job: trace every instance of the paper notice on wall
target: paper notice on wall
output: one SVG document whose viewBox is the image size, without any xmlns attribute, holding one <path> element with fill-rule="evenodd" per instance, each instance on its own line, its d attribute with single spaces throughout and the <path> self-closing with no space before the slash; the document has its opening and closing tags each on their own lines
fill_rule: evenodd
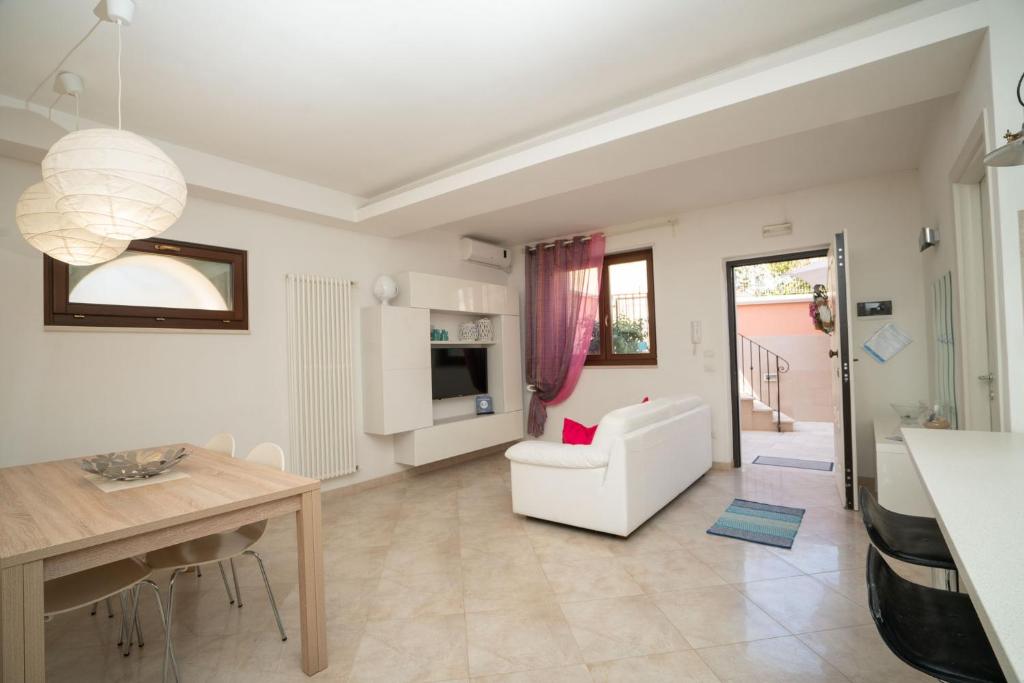
<svg viewBox="0 0 1024 683">
<path fill-rule="evenodd" d="M 913 339 L 894 323 L 887 323 L 874 333 L 863 345 L 868 354 L 880 363 L 885 363 L 911 343 Z"/>
</svg>

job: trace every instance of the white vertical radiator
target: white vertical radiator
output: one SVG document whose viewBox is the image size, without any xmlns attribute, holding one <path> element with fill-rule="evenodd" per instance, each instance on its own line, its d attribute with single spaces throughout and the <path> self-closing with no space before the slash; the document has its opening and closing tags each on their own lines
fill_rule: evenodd
<svg viewBox="0 0 1024 683">
<path fill-rule="evenodd" d="M 354 282 L 324 277 L 288 274 L 286 278 L 287 336 L 289 396 L 290 469 L 301 475 L 322 479 L 353 473 L 358 469 L 354 440 L 355 434 L 352 347 L 352 331 L 353 325 L 351 295 Z"/>
</svg>

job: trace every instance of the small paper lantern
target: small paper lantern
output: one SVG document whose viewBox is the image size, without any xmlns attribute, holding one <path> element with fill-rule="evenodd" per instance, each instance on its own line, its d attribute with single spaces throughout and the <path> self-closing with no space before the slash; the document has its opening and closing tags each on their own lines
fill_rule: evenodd
<svg viewBox="0 0 1024 683">
<path fill-rule="evenodd" d="M 124 130 L 102 129 L 87 129 L 69 133 L 55 143 L 42 162 L 43 180 L 55 196 L 57 209 L 73 225 L 104 237 L 122 240 L 145 239 L 162 233 L 180 217 L 186 203 L 187 189 L 183 175 L 170 158 L 155 145 L 142 137 Z"/>
<path fill-rule="evenodd" d="M 84 229 L 69 225 L 55 207 L 55 198 L 45 183 L 41 182 L 31 186 L 22 193 L 16 205 L 16 219 L 20 232 L 30 245 L 56 259 L 69 264 L 81 266 L 98 264 L 113 259 L 125 251 L 130 242 L 102 237 Z"/>
</svg>

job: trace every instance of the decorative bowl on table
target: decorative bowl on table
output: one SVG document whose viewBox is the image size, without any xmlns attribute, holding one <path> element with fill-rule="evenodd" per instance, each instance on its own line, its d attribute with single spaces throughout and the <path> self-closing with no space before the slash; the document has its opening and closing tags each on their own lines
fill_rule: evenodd
<svg viewBox="0 0 1024 683">
<path fill-rule="evenodd" d="M 133 480 L 149 478 L 161 474 L 178 464 L 192 453 L 192 448 L 185 446 L 169 446 L 125 451 L 93 456 L 79 462 L 81 469 L 114 480 Z"/>
</svg>

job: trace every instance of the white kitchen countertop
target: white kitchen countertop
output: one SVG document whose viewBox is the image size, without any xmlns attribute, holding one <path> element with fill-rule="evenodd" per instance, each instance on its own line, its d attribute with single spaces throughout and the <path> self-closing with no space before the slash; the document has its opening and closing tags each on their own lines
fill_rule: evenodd
<svg viewBox="0 0 1024 683">
<path fill-rule="evenodd" d="M 937 514 L 937 519 L 958 567 L 962 585 L 966 587 L 1008 681 L 1019 683 L 1024 679 L 1024 433 L 953 431 L 903 428 L 905 442 Z"/>
</svg>

